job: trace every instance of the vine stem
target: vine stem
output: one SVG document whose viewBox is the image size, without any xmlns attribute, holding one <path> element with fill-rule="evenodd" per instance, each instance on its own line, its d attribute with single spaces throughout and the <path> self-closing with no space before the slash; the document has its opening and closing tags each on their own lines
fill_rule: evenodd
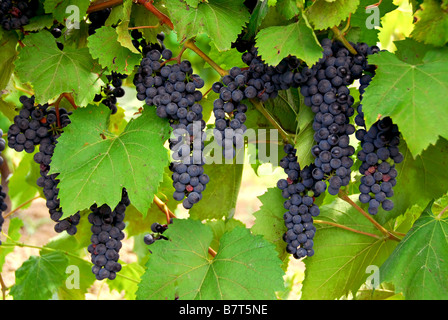
<svg viewBox="0 0 448 320">
<path fill-rule="evenodd" d="M 161 211 L 166 215 L 167 223 L 167 224 L 171 224 L 170 223 L 171 218 L 176 218 L 176 216 L 174 214 L 161 199 L 154 195 L 154 202 Z"/>
<path fill-rule="evenodd" d="M 262 113 L 265 118 L 279 131 L 283 139 L 286 143 L 291 143 L 291 137 L 281 126 L 271 115 L 264 107 L 261 102 L 260 102 L 256 99 L 249 99 L 252 103 L 260 113 Z"/>
<path fill-rule="evenodd" d="M 94 2 L 93 2 L 89 7 L 86 12 L 88 14 L 93 12 L 100 11 L 107 8 L 119 5 L 123 3 L 123 0 L 99 0 Z"/>
<path fill-rule="evenodd" d="M 350 28 L 351 15 L 353 14 L 350 13 L 347 20 L 346 27 L 345 25 L 344 29 L 341 30 L 341 32 L 343 35 L 347 35 L 346 34 Z"/>
<path fill-rule="evenodd" d="M 171 218 L 176 218 L 176 217 L 173 212 L 169 209 L 163 201 L 155 195 L 154 196 L 154 202 L 160 210 L 164 213 L 165 213 L 167 220 L 167 224 L 170 224 Z M 213 257 L 215 257 L 217 253 L 215 253 L 217 252 L 210 247 L 208 249 L 208 253 Z"/>
<path fill-rule="evenodd" d="M 174 26 L 169 17 L 157 9 L 153 4 L 154 0 L 137 0 L 137 3 L 142 5 L 159 19 L 161 25 L 165 24 L 172 30 L 174 30 Z"/>
<path fill-rule="evenodd" d="M 55 109 L 57 121 L 58 128 L 61 128 L 60 115 L 59 111 L 59 107 L 60 101 L 65 97 L 61 94 L 58 98 L 54 105 L 55 105 Z"/>
<path fill-rule="evenodd" d="M 381 239 L 381 237 L 377 235 L 365 232 L 355 229 L 339 224 L 327 221 L 321 220 L 314 220 L 315 223 L 320 224 L 325 224 L 329 225 L 343 229 L 356 233 L 363 234 L 377 239 Z"/>
<path fill-rule="evenodd" d="M 0 282 L 2 294 L 2 299 L 5 300 L 6 300 L 6 294 L 7 288 L 5 283 L 4 283 L 2 275 L 0 273 Z"/>
<path fill-rule="evenodd" d="M 23 247 L 36 249 L 48 251 L 53 252 L 61 252 L 66 255 L 71 257 L 82 261 L 85 262 L 86 260 L 79 256 L 74 254 L 67 251 L 64 251 L 57 249 L 47 247 L 43 247 L 17 242 L 13 242 L 15 243 L 2 243 L 1 247 Z M 138 284 L 139 282 L 138 280 L 122 275 L 118 273 L 117 272 L 117 276 L 121 276 L 125 279 L 129 280 Z"/>
<path fill-rule="evenodd" d="M 357 52 L 353 47 L 345 38 L 342 32 L 335 26 L 331 28 L 334 34 L 336 39 L 342 42 L 347 49 L 353 54 L 356 55 L 357 53 Z"/>
<path fill-rule="evenodd" d="M 205 61 L 216 71 L 222 76 L 228 75 L 229 73 L 228 71 L 223 69 L 217 64 L 209 57 L 198 47 L 196 46 L 195 41 L 194 39 L 188 39 L 184 44 L 183 48 L 187 48 L 193 51 L 197 54 Z"/>
<path fill-rule="evenodd" d="M 359 206 L 354 202 L 353 202 L 347 194 L 341 190 L 340 190 L 338 194 L 339 198 L 340 198 L 348 203 L 352 206 L 365 217 L 382 233 L 388 237 L 389 239 L 397 241 L 401 241 L 400 239 L 396 237 L 393 233 L 386 229 L 376 221 L 366 212 Z"/>
<path fill-rule="evenodd" d="M 442 210 L 437 216 L 437 219 L 441 219 L 442 215 L 448 210 L 448 206 L 443 209 Z"/>
<path fill-rule="evenodd" d="M 62 96 L 68 100 L 75 110 L 76 109 L 78 108 L 78 107 L 75 102 L 72 95 L 69 93 L 62 93 Z"/>
<path fill-rule="evenodd" d="M 64 251 L 57 249 L 47 247 L 43 247 L 24 243 L 18 242 L 13 241 L 13 243 L 2 243 L 1 247 L 24 247 L 29 248 L 36 249 L 53 252 L 61 252 L 66 255 L 75 258 L 79 260 L 85 261 L 83 258 L 67 251 Z M 12 240 L 9 236 L 8 239 Z"/>
<path fill-rule="evenodd" d="M 149 29 L 156 28 L 160 27 L 160 24 L 156 24 L 158 25 L 150 26 L 143 26 L 129 27 L 128 30 L 143 29 Z"/>
<path fill-rule="evenodd" d="M 31 96 L 34 95 L 34 92 L 28 90 L 24 88 L 17 86 L 14 82 L 14 88 L 27 94 Z"/>
<path fill-rule="evenodd" d="M 40 194 L 39 196 L 37 196 L 33 198 L 28 200 L 21 204 L 4 216 L 4 218 L 6 218 L 10 216 L 19 210 L 26 205 L 30 203 L 39 198 L 40 198 Z"/>
<path fill-rule="evenodd" d="M 382 2 L 382 0 L 380 0 L 380 1 L 374 4 L 366 6 L 365 9 L 369 9 L 374 7 L 378 7 Z"/>
</svg>

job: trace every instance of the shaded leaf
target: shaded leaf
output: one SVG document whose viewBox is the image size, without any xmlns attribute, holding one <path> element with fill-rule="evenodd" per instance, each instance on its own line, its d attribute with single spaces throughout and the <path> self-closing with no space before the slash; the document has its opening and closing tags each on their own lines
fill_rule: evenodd
<svg viewBox="0 0 448 320">
<path fill-rule="evenodd" d="M 66 275 L 65 272 L 68 262 L 66 255 L 58 251 L 53 251 L 48 253 L 43 253 L 39 256 L 32 256 L 26 261 L 22 265 L 15 273 L 16 281 L 9 292 L 16 300 L 49 300 L 59 288 L 65 284 Z"/>
<path fill-rule="evenodd" d="M 406 299 L 411 300 L 448 300 L 448 218 L 443 218 L 433 215 L 431 208 L 434 201 L 431 201 L 413 226 L 380 269 L 380 276 L 381 282 L 390 282 L 394 284 L 396 293 L 402 292 Z"/>
<path fill-rule="evenodd" d="M 209 300 L 222 299 L 226 300 L 265 299 L 275 299 L 275 291 L 283 288 L 283 272 L 280 267 L 281 262 L 278 258 L 272 245 L 260 236 L 251 235 L 248 229 L 240 227 L 236 227 L 222 235 L 216 256 L 212 259 L 208 253 L 208 248 L 213 238 L 213 233 L 209 227 L 193 220 L 176 220 L 165 233 L 170 241 L 159 241 L 152 245 L 151 249 L 153 253 L 147 264 L 147 270 L 143 276 L 137 292 L 137 299 L 154 299 Z"/>
<path fill-rule="evenodd" d="M 418 155 L 431 144 L 435 144 L 440 136 L 448 138 L 448 127 L 444 124 L 448 116 L 448 100 L 439 98 L 448 92 L 448 57 L 447 50 L 443 50 L 443 55 L 436 51 L 427 52 L 422 64 L 412 64 L 399 60 L 393 53 L 383 52 L 369 57 L 369 63 L 377 65 L 376 75 L 366 89 L 363 99 L 363 109 L 368 127 L 375 122 L 378 116 L 390 116 L 397 125 L 407 143 L 409 149 L 414 157 Z"/>
</svg>

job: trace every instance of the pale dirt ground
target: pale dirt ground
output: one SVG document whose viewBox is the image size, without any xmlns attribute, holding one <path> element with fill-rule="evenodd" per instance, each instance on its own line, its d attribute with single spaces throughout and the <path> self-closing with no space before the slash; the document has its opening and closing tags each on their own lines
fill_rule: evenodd
<svg viewBox="0 0 448 320">
<path fill-rule="evenodd" d="M 50 219 L 43 199 L 36 199 L 29 208 L 17 212 L 13 215 L 19 217 L 24 221 L 21 242 L 29 245 L 42 246 L 48 242 L 48 239 L 57 235 L 53 228 L 54 224 Z M 256 177 L 250 168 L 245 168 L 245 172 L 236 209 L 235 218 L 242 221 L 249 227 L 253 224 L 255 220 L 252 214 L 258 210 L 262 203 L 256 198 L 265 192 L 267 187 L 273 187 L 273 177 L 268 176 L 260 178 Z M 30 256 L 39 254 L 38 249 L 22 247 L 16 247 L 14 251 L 8 255 L 1 274 L 6 287 L 12 286 L 15 281 L 15 272 Z M 98 300 L 123 299 L 123 294 L 116 291 L 110 291 L 105 282 L 96 281 L 89 291 L 86 295 L 86 300 Z M 132 250 L 133 246 L 133 238 L 123 240 L 123 247 L 120 252 L 121 259 L 128 263 L 136 260 L 136 257 Z M 295 274 L 303 272 L 303 263 L 291 260 L 291 268 L 287 271 L 287 276 L 291 277 Z M 9 219 L 6 219 L 2 229 L 7 231 Z M 299 297 L 295 293 L 290 295 L 289 299 L 296 299 Z M 299 291 L 300 283 L 296 283 L 297 291 Z"/>
</svg>

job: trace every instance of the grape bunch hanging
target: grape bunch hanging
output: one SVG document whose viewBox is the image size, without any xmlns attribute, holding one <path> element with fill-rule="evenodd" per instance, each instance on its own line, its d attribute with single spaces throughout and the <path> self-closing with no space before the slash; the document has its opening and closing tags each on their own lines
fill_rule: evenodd
<svg viewBox="0 0 448 320">
<path fill-rule="evenodd" d="M 35 96 L 29 97 L 22 95 L 19 100 L 22 104 L 18 115 L 14 117 L 13 124 L 9 127 L 7 135 L 8 146 L 18 152 L 33 153 L 38 146 L 38 152 L 34 153 L 33 159 L 39 166 L 41 175 L 36 182 L 38 186 L 42 188 L 51 219 L 55 222 L 55 231 L 59 233 L 65 231 L 69 234 L 74 235 L 77 231 L 77 225 L 80 219 L 79 212 L 69 217 L 62 219 L 63 213 L 58 196 L 59 192 L 57 174 L 49 174 L 52 158 L 58 139 L 63 132 L 63 128 L 70 124 L 70 112 L 63 108 L 58 108 L 57 112 L 55 108 L 50 107 L 48 103 L 42 105 L 35 103 Z"/>
<path fill-rule="evenodd" d="M 172 51 L 166 48 L 161 51 L 154 49 L 150 50 L 142 60 L 133 81 L 137 91 L 137 99 L 144 101 L 149 106 L 155 106 L 157 115 L 161 118 L 167 119 L 173 129 L 173 133 L 169 140 L 169 145 L 172 152 L 172 160 L 170 167 L 174 189 L 173 198 L 177 201 L 182 201 L 183 208 L 190 209 L 202 199 L 202 193 L 210 179 L 204 171 L 205 158 L 203 154 L 204 144 L 206 137 L 204 130 L 206 125 L 203 119 L 203 109 L 200 103 L 202 99 L 202 93 L 199 89 L 204 86 L 204 80 L 198 75 L 194 73 L 191 64 L 188 60 L 169 64 L 172 59 Z"/>
</svg>

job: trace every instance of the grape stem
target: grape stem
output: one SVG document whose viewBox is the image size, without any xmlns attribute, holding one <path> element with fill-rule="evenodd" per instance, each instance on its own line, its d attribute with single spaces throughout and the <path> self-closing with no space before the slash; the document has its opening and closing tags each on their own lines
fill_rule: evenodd
<svg viewBox="0 0 448 320">
<path fill-rule="evenodd" d="M 314 223 L 321 224 L 325 224 L 329 225 L 343 229 L 353 232 L 366 235 L 377 239 L 381 239 L 381 237 L 375 234 L 373 234 L 350 228 L 350 227 L 328 221 L 320 220 L 314 220 Z"/>
<path fill-rule="evenodd" d="M 351 17 L 351 13 L 350 13 L 347 20 L 346 27 L 345 25 L 344 29 L 341 30 L 341 32 L 343 35 L 347 35 L 346 34 L 350 28 L 351 27 L 350 25 Z"/>
<path fill-rule="evenodd" d="M 380 0 L 380 1 L 376 3 L 365 7 L 366 10 L 374 7 L 378 7 L 382 2 L 382 0 Z"/>
<path fill-rule="evenodd" d="M 169 17 L 157 9 L 153 4 L 154 0 L 137 0 L 136 4 L 137 3 L 142 5 L 159 19 L 161 25 L 166 24 L 172 31 L 174 28 L 173 24 L 171 21 Z"/>
<path fill-rule="evenodd" d="M 5 283 L 4 282 L 1 273 L 0 275 L 0 282 L 2 294 L 2 299 L 5 300 L 6 300 L 6 292 L 8 288 L 7 288 Z"/>
<path fill-rule="evenodd" d="M 64 96 L 61 94 L 58 98 L 56 102 L 55 103 L 55 109 L 57 121 L 57 124 L 58 128 L 61 128 L 60 115 L 59 110 L 59 106 L 60 102 Z"/>
<path fill-rule="evenodd" d="M 154 202 L 161 211 L 166 215 L 167 223 L 167 224 L 171 224 L 170 223 L 171 218 L 176 218 L 176 216 L 174 214 L 161 199 L 154 195 Z"/>
<path fill-rule="evenodd" d="M 129 27 L 128 30 L 143 29 L 149 29 L 156 28 L 160 27 L 160 24 L 156 24 L 158 25 L 150 26 L 143 26 Z"/>
<path fill-rule="evenodd" d="M 26 201 L 18 206 L 13 210 L 12 209 L 11 211 L 2 217 L 6 218 L 10 216 L 19 210 L 23 207 L 37 199 L 40 198 L 40 195 Z"/>
<path fill-rule="evenodd" d="M 42 250 L 53 252 L 60 252 L 68 256 L 75 258 L 84 262 L 85 262 L 84 258 L 69 252 L 57 249 L 46 247 L 42 247 L 34 245 L 27 244 L 13 241 L 10 237 L 6 236 L 14 243 L 2 243 L 1 247 L 24 247 Z M 117 272 L 117 276 L 120 276 L 126 279 L 138 284 L 139 280 L 134 279 L 123 275 L 118 273 Z"/>
<path fill-rule="evenodd" d="M 193 51 L 197 54 L 205 61 L 216 71 L 218 72 L 220 76 L 224 76 L 229 74 L 229 72 L 228 71 L 223 69 L 217 64 L 209 57 L 199 48 L 196 46 L 195 41 L 194 39 L 190 39 L 186 40 L 183 46 L 183 48 L 187 48 Z"/>
<path fill-rule="evenodd" d="M 68 100 L 75 110 L 76 109 L 79 107 L 75 104 L 75 102 L 72 95 L 69 93 L 63 93 L 62 96 Z"/>
<path fill-rule="evenodd" d="M 376 221 L 366 212 L 349 197 L 344 191 L 340 190 L 338 194 L 339 198 L 345 201 L 351 205 L 352 206 L 365 217 L 382 233 L 388 237 L 389 239 L 397 241 L 401 241 L 397 236 L 390 231 L 386 229 Z"/>
<path fill-rule="evenodd" d="M 280 133 L 285 143 L 291 143 L 291 137 L 281 126 L 264 107 L 262 103 L 257 99 L 249 99 L 252 103 L 260 113 L 262 113 L 265 117 Z"/>
<path fill-rule="evenodd" d="M 93 2 L 89 7 L 86 12 L 88 14 L 93 12 L 100 11 L 104 9 L 119 5 L 123 3 L 123 0 L 99 0 L 94 2 Z"/>
<path fill-rule="evenodd" d="M 345 38 L 342 32 L 335 26 L 330 29 L 333 31 L 335 39 L 341 41 L 348 50 L 354 55 L 358 54 L 357 53 L 357 52 L 353 47 Z"/>
<path fill-rule="evenodd" d="M 437 216 L 437 219 L 441 219 L 442 215 L 448 210 L 448 206 L 443 209 L 442 210 Z"/>
<path fill-rule="evenodd" d="M 170 224 L 171 220 L 171 218 L 176 218 L 176 217 L 173 212 L 169 209 L 163 201 L 155 195 L 154 196 L 154 202 L 157 206 L 166 216 L 167 220 L 167 224 Z M 208 249 L 208 253 L 213 257 L 215 257 L 217 253 L 210 247 Z"/>
</svg>

